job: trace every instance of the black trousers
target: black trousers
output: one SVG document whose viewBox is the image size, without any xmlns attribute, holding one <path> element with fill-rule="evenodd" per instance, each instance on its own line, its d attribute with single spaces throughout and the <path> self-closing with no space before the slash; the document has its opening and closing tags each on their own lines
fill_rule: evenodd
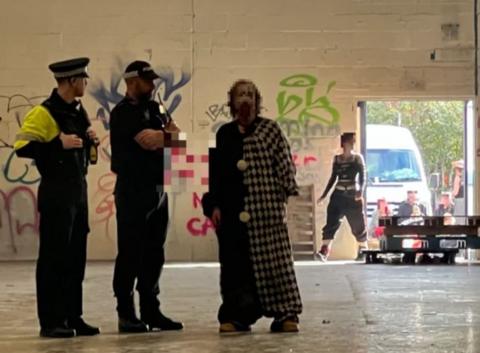
<svg viewBox="0 0 480 353">
<path fill-rule="evenodd" d="M 323 229 L 323 240 L 332 240 L 341 224 L 341 219 L 345 216 L 351 228 L 353 234 L 359 243 L 367 240 L 367 236 L 364 211 L 362 202 L 356 201 L 354 192 L 334 190 L 327 208 L 327 223 Z"/>
<path fill-rule="evenodd" d="M 118 182 L 115 192 L 115 202 L 117 213 L 117 239 L 118 251 L 114 268 L 113 289 L 118 302 L 117 310 L 120 317 L 130 317 L 134 314 L 133 295 L 135 284 L 140 297 L 140 308 L 142 319 L 147 320 L 149 315 L 153 315 L 158 312 L 159 302 L 157 298 L 159 291 L 159 278 L 165 261 L 164 250 L 168 224 L 168 197 L 166 193 L 160 194 L 155 191 L 155 187 L 138 190 L 124 186 L 118 188 Z"/>
<path fill-rule="evenodd" d="M 89 231 L 88 220 L 87 188 L 85 180 L 80 185 L 75 186 L 75 192 L 66 191 L 73 186 L 67 185 L 63 188 L 50 188 L 40 185 L 38 198 L 40 218 L 40 243 L 36 271 L 37 302 L 38 314 L 41 327 L 49 328 L 63 325 L 66 319 L 73 319 L 81 316 L 83 311 L 82 304 L 82 283 L 84 278 L 86 259 L 87 235 Z"/>
<path fill-rule="evenodd" d="M 218 320 L 220 323 L 235 322 L 248 326 L 256 322 L 263 314 L 263 310 L 258 298 L 253 269 L 250 257 L 249 241 L 245 224 L 238 221 L 238 213 L 233 213 L 233 215 L 222 214 L 221 226 L 217 231 L 217 235 L 219 246 L 219 261 L 221 266 L 220 273 L 220 286 L 222 299 L 222 303 L 218 312 Z"/>
</svg>

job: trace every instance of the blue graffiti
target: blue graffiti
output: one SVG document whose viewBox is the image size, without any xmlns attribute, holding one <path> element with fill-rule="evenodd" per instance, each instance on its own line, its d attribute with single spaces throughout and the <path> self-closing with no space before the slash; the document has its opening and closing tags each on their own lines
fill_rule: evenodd
<svg viewBox="0 0 480 353">
<path fill-rule="evenodd" d="M 100 105 L 96 114 L 96 118 L 102 122 L 105 130 L 109 130 L 107 114 L 109 116 L 113 107 L 124 97 L 124 94 L 119 92 L 122 81 L 122 73 L 125 65 L 122 61 L 118 60 L 116 65 L 112 72 L 108 87 L 103 81 L 97 80 L 91 83 L 89 92 Z M 156 86 L 153 95 L 163 102 L 171 115 L 180 105 L 182 99 L 182 95 L 176 92 L 191 80 L 191 73 L 182 68 L 180 78 L 176 81 L 175 72 L 171 67 L 161 66 L 154 69 L 160 77 L 156 82 Z M 163 86 L 163 95 L 159 92 Z"/>
</svg>

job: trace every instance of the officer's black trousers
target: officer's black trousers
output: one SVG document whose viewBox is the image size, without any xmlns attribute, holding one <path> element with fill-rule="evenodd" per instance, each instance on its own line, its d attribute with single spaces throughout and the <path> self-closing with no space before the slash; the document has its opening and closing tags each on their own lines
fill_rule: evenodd
<svg viewBox="0 0 480 353">
<path fill-rule="evenodd" d="M 117 238 L 118 252 L 115 265 L 113 284 L 114 293 L 117 298 L 117 309 L 119 316 L 128 318 L 134 314 L 133 299 L 133 292 L 135 284 L 140 297 L 140 307 L 142 319 L 148 319 L 148 315 L 153 315 L 158 312 L 159 302 L 157 298 L 159 291 L 159 279 L 165 260 L 164 251 L 168 222 L 168 200 L 166 192 L 161 195 L 153 187 L 140 190 L 126 187 L 118 187 L 118 181 L 115 193 L 115 201 L 117 213 Z"/>
<path fill-rule="evenodd" d="M 86 258 L 87 235 L 89 231 L 88 224 L 88 212 L 86 184 L 84 180 L 80 188 L 75 187 L 75 195 L 80 197 L 72 198 L 70 193 L 66 194 L 68 188 L 55 190 L 51 188 L 47 190 L 42 184 L 39 188 L 40 238 L 39 254 L 37 262 L 36 275 L 37 297 L 38 314 L 41 327 L 49 328 L 63 325 L 66 319 L 73 319 L 82 316 L 82 283 L 84 278 Z"/>
</svg>

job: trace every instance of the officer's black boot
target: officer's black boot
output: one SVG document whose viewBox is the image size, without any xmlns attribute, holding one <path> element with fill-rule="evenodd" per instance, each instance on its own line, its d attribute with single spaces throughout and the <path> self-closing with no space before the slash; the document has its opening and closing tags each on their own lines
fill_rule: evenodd
<svg viewBox="0 0 480 353">
<path fill-rule="evenodd" d="M 118 329 L 120 333 L 138 333 L 147 332 L 148 328 L 145 323 L 137 318 L 135 311 L 133 296 L 123 298 L 117 297 L 118 305 L 117 304 L 118 320 Z"/>
<path fill-rule="evenodd" d="M 40 332 L 40 336 L 42 337 L 51 338 L 69 338 L 74 336 L 75 334 L 74 330 L 72 329 L 67 328 L 63 327 L 54 327 L 52 328 L 41 328 Z"/>
<path fill-rule="evenodd" d="M 141 320 L 147 324 L 150 331 L 157 330 L 183 330 L 183 324 L 180 322 L 176 322 L 162 314 L 159 308 L 160 304 L 156 296 L 150 296 L 147 298 L 141 295 L 140 306 L 141 316 Z"/>
<path fill-rule="evenodd" d="M 97 327 L 92 326 L 86 323 L 81 317 L 76 317 L 78 318 L 69 319 L 67 322 L 67 327 L 75 330 L 75 334 L 78 336 L 91 336 L 99 334 L 100 332 L 99 328 Z"/>
<path fill-rule="evenodd" d="M 64 322 L 60 322 L 62 323 L 55 324 L 51 326 L 42 326 L 40 331 L 40 335 L 41 337 L 52 338 L 69 338 L 74 336 L 75 334 L 74 330 L 66 326 Z"/>
</svg>

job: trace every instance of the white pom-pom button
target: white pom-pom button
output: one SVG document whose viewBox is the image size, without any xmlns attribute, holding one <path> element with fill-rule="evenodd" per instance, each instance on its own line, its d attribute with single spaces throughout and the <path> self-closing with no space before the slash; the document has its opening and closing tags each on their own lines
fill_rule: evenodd
<svg viewBox="0 0 480 353">
<path fill-rule="evenodd" d="M 243 172 L 244 171 L 248 168 L 248 163 L 244 160 L 242 159 L 237 162 L 237 168 L 241 171 Z"/>
<path fill-rule="evenodd" d="M 251 217 L 249 213 L 245 211 L 244 211 L 240 213 L 239 218 L 241 222 L 246 223 L 250 220 Z"/>
</svg>

